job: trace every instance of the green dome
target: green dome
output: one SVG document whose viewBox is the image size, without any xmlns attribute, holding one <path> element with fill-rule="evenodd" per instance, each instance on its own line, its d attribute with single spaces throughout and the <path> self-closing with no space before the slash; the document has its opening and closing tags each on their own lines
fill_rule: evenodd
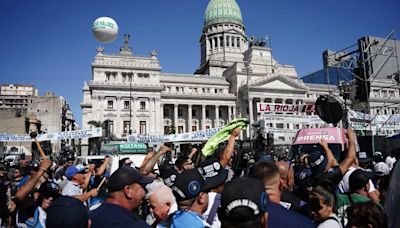
<svg viewBox="0 0 400 228">
<path fill-rule="evenodd" d="M 239 7 L 235 0 L 211 0 L 208 5 L 205 12 L 204 26 L 206 26 L 217 23 L 222 23 L 227 22 L 239 24 L 243 26 L 243 21 L 240 8 Z"/>
</svg>

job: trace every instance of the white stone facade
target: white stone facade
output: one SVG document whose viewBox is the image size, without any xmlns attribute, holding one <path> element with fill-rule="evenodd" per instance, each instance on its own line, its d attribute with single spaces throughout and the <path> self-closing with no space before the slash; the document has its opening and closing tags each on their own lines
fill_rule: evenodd
<svg viewBox="0 0 400 228">
<path fill-rule="evenodd" d="M 157 57 L 157 53 L 153 52 L 147 57 L 136 56 L 132 52 L 127 39 L 119 54 L 113 55 L 105 54 L 103 48 L 98 48 L 98 52 L 92 64 L 92 79 L 83 86 L 83 99 L 81 106 L 83 111 L 82 124 L 83 129 L 89 128 L 88 122 L 92 120 L 101 121 L 110 120 L 112 124 L 111 131 L 117 138 L 125 138 L 129 131 L 129 123 L 132 119 L 131 132 L 145 134 L 162 134 L 170 132 L 172 126 L 176 133 L 187 132 L 222 126 L 235 117 L 250 117 L 252 123 L 261 117 L 256 112 L 255 102 L 263 101 L 272 103 L 313 104 L 320 94 L 325 94 L 334 88 L 323 85 L 305 84 L 298 78 L 294 65 L 282 65 L 271 55 L 271 49 L 262 45 L 250 45 L 243 26 L 239 24 L 220 22 L 203 28 L 200 40 L 201 50 L 200 66 L 193 75 L 189 75 L 161 72 L 161 65 Z M 278 138 L 283 143 L 290 143 L 292 138 L 286 136 Z M 294 129 L 303 126 L 285 125 L 280 127 Z M 247 89 L 247 79 L 249 79 L 249 89 Z M 248 63 L 248 72 L 244 63 Z"/>
</svg>

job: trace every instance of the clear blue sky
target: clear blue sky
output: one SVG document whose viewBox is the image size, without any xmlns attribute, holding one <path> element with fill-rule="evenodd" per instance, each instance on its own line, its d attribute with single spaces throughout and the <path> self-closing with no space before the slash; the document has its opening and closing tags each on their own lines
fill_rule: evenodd
<svg viewBox="0 0 400 228">
<path fill-rule="evenodd" d="M 1 53 L 0 68 L 0 83 L 8 83 L 33 84 L 39 89 L 40 95 L 49 90 L 65 97 L 70 104 L 78 123 L 81 124 L 81 110 L 79 104 L 82 99 L 82 87 L 84 80 L 91 80 L 91 63 L 96 53 L 96 46 L 103 45 L 106 53 L 117 53 L 123 41 L 123 34 L 127 33 L 131 35 L 130 45 L 133 49 L 134 54 L 148 56 L 152 49 L 158 50 L 163 72 L 184 73 L 193 73 L 199 64 L 200 52 L 199 40 L 203 23 L 204 12 L 209 0 L 117 0 L 113 1 L 95 0 L 0 0 L 0 49 Z M 385 37 L 394 28 L 400 40 L 400 2 L 396 0 L 338 0 L 334 1 L 318 0 L 236 0 L 241 8 L 247 35 L 263 36 L 270 32 L 272 39 L 273 56 L 282 64 L 294 65 L 300 77 L 322 68 L 322 51 L 326 49 L 338 50 L 356 43 L 357 39 L 366 35 L 371 35 Z M 93 21 L 100 16 L 108 16 L 114 18 L 119 26 L 119 38 L 111 44 L 100 44 L 92 35 L 91 28 Z"/>
</svg>

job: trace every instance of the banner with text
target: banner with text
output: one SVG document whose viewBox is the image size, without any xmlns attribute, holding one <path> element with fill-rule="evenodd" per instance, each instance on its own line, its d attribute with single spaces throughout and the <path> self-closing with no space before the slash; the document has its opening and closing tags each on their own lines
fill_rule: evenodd
<svg viewBox="0 0 400 228">
<path fill-rule="evenodd" d="M 306 124 L 324 124 L 326 123 L 322 120 L 321 120 L 319 116 L 315 115 L 296 115 L 276 114 L 262 113 L 261 118 L 263 120 L 267 123 L 285 123 Z"/>
<path fill-rule="evenodd" d="M 41 134 L 37 136 L 38 141 L 56 140 L 77 139 L 85 138 L 100 137 L 102 136 L 102 128 L 94 128 L 92 129 L 81 130 L 71 131 L 61 132 L 55 133 L 51 133 Z M 0 142 L 14 141 L 21 142 L 26 142 L 33 141 L 33 139 L 28 135 L 8 134 L 4 133 L 6 134 L 0 134 Z"/>
<path fill-rule="evenodd" d="M 314 112 L 316 107 L 312 104 L 299 105 L 297 104 L 287 104 L 271 103 L 267 103 L 257 102 L 257 111 L 258 113 L 271 112 L 290 112 L 294 113 L 305 112 Z"/>
<path fill-rule="evenodd" d="M 195 141 L 201 141 L 206 140 L 210 138 L 216 134 L 221 128 L 212 128 L 214 129 L 210 129 L 192 132 L 178 134 L 166 135 L 149 135 L 133 134 L 128 136 L 127 139 L 128 142 L 151 143 L 157 143 L 174 142 Z"/>
</svg>

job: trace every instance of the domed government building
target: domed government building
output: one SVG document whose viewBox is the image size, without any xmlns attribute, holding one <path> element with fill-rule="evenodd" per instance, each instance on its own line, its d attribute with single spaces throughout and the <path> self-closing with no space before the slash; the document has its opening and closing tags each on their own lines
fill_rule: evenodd
<svg viewBox="0 0 400 228">
<path fill-rule="evenodd" d="M 267 109 L 259 110 L 258 103 L 292 107 L 296 105 L 314 104 L 319 95 L 329 92 L 327 84 L 308 84 L 299 79 L 294 66 L 281 64 L 272 55 L 271 50 L 263 39 L 257 39 L 247 36 L 244 22 L 240 8 L 235 0 L 211 0 L 206 9 L 200 38 L 201 56 L 199 66 L 192 74 L 166 73 L 161 71 L 161 65 L 154 50 L 148 57 L 136 56 L 129 45 L 129 36 L 125 35 L 125 40 L 118 54 L 105 54 L 103 48 L 97 48 L 97 53 L 92 64 L 92 79 L 83 86 L 83 100 L 81 104 L 83 115 L 83 129 L 89 128 L 88 121 L 108 121 L 110 131 L 116 138 L 125 139 L 130 133 L 135 134 L 162 135 L 173 132 L 178 133 L 190 132 L 220 127 L 237 117 L 249 117 L 252 124 L 268 115 L 285 115 L 308 116 L 314 113 L 288 112 L 291 110 Z M 290 144 L 296 130 L 303 127 L 311 127 L 312 123 L 297 123 L 293 121 L 267 121 L 265 125 L 275 131 L 274 135 L 275 143 Z M 241 136 L 245 139 L 250 136 L 254 137 L 255 131 L 248 130 Z"/>
</svg>

